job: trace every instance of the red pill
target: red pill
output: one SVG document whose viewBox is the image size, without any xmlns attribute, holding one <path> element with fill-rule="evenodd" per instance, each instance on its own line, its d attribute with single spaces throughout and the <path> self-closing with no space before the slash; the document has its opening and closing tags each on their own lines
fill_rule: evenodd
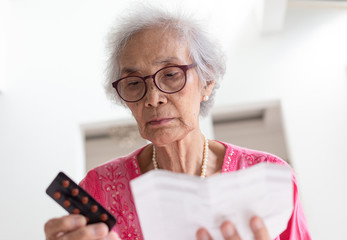
<svg viewBox="0 0 347 240">
<path fill-rule="evenodd" d="M 72 188 L 72 196 L 76 196 L 80 193 L 79 192 L 78 188 L 74 188 L 73 190 Z"/>
<path fill-rule="evenodd" d="M 90 220 L 89 217 L 86 217 L 86 221 L 88 224 Z"/>
<path fill-rule="evenodd" d="M 70 183 L 69 180 L 63 180 L 62 182 L 62 186 L 65 188 L 67 188 L 68 187 Z"/>
<path fill-rule="evenodd" d="M 55 192 L 53 196 L 55 200 L 56 199 L 60 199 L 61 195 L 61 193 L 59 192 Z"/>
<path fill-rule="evenodd" d="M 89 200 L 88 197 L 84 196 L 84 198 L 83 196 L 81 200 L 83 204 L 87 204 Z"/>
<path fill-rule="evenodd" d="M 72 204 L 71 203 L 69 200 L 65 200 L 63 203 L 63 206 L 67 208 L 68 207 Z"/>
<path fill-rule="evenodd" d="M 107 221 L 108 217 L 106 213 L 104 213 L 100 215 L 100 219 L 103 221 Z"/>
<path fill-rule="evenodd" d="M 96 212 L 98 211 L 98 206 L 96 205 L 92 205 L 91 208 L 91 212 L 95 213 Z"/>
<path fill-rule="evenodd" d="M 80 212 L 81 211 L 77 208 L 73 209 L 73 211 L 74 214 L 79 214 Z"/>
</svg>

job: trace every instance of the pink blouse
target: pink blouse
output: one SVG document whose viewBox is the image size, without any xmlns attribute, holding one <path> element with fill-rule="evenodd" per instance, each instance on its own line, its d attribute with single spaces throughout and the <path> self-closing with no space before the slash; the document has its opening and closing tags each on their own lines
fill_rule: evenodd
<svg viewBox="0 0 347 240">
<path fill-rule="evenodd" d="M 113 229 L 123 240 L 144 240 L 141 229 L 129 183 L 133 179 L 141 175 L 137 157 L 145 147 L 143 147 L 126 156 L 110 161 L 91 170 L 81 182 L 80 185 L 87 191 L 116 217 L 117 223 Z M 234 145 L 221 142 L 226 148 L 222 172 L 231 172 L 248 167 L 261 162 L 269 162 L 281 164 L 288 164 L 276 156 L 262 152 L 239 147 Z M 306 219 L 299 199 L 296 180 L 293 173 L 294 195 L 294 206 L 293 213 L 288 223 L 286 230 L 278 236 L 275 240 L 299 240 L 303 239 L 307 240 L 311 239 L 308 229 Z"/>
</svg>

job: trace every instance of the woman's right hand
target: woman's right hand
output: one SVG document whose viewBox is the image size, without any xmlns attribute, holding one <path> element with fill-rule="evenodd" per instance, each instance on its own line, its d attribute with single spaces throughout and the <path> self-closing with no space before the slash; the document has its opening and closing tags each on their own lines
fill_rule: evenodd
<svg viewBox="0 0 347 240">
<path fill-rule="evenodd" d="M 86 223 L 86 219 L 83 215 L 71 214 L 59 218 L 55 218 L 48 220 L 45 224 L 44 228 L 46 240 L 93 240 L 120 240 L 119 236 L 113 231 L 109 231 L 107 225 L 103 223 L 99 223 L 87 225 Z"/>
<path fill-rule="evenodd" d="M 270 236 L 269 235 L 266 227 L 262 219 L 256 216 L 255 216 L 251 218 L 250 222 L 250 226 L 253 232 L 255 240 L 270 240 Z M 225 221 L 220 227 L 224 240 L 241 240 L 241 239 L 234 225 L 229 221 Z M 205 228 L 200 228 L 197 232 L 196 234 L 197 240 L 213 240 L 211 236 L 207 231 Z"/>
</svg>

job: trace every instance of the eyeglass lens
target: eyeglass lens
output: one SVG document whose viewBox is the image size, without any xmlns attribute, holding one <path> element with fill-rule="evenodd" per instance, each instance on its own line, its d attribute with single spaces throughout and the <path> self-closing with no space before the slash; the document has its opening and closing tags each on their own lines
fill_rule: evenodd
<svg viewBox="0 0 347 240">
<path fill-rule="evenodd" d="M 177 67 L 169 67 L 160 70 L 155 74 L 154 79 L 155 83 L 159 90 L 166 93 L 173 93 L 179 91 L 184 87 L 185 83 L 185 72 L 181 68 Z M 117 86 L 117 90 L 119 94 L 124 100 L 129 101 L 135 101 L 139 100 L 144 96 L 146 89 L 146 84 L 144 79 L 139 77 L 134 76 L 130 76 L 120 80 Z"/>
</svg>

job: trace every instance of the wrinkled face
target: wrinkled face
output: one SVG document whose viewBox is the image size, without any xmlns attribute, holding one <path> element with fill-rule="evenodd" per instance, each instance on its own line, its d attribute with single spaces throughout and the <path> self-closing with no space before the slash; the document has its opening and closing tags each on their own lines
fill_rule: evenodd
<svg viewBox="0 0 347 240">
<path fill-rule="evenodd" d="M 158 145 L 165 145 L 183 138 L 190 132 L 199 128 L 199 119 L 200 103 L 205 92 L 205 88 L 202 87 L 195 68 L 187 70 L 187 82 L 185 87 L 179 92 L 172 94 L 167 94 L 161 91 L 155 86 L 152 78 L 148 78 L 146 81 L 148 89 L 144 98 L 137 102 L 127 104 L 137 122 L 140 134 L 144 138 Z M 168 31 L 164 32 L 160 29 L 148 29 L 135 34 L 127 43 L 119 58 L 119 64 L 121 77 L 135 75 L 144 77 L 153 74 L 160 69 L 167 66 L 180 65 L 187 65 L 192 63 L 189 53 L 187 45 L 177 37 L 174 32 Z"/>
</svg>

